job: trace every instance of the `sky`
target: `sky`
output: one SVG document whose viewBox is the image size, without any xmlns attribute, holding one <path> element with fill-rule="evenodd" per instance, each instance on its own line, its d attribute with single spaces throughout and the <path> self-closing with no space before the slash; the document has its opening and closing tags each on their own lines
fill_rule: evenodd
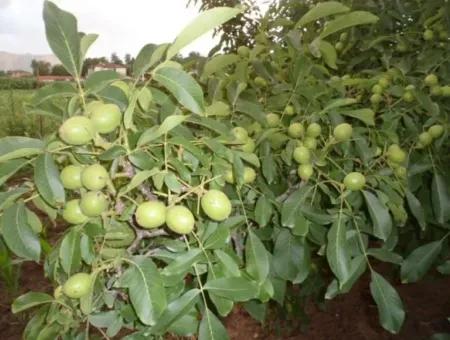
<svg viewBox="0 0 450 340">
<path fill-rule="evenodd" d="M 116 52 L 122 58 L 126 52 L 134 56 L 138 53 L 141 47 L 148 43 L 160 43 L 171 42 L 183 28 L 198 15 L 198 8 L 192 6 L 186 7 L 187 0 L 128 0 L 124 1 L 112 0 L 53 0 L 59 7 L 72 13 L 78 18 L 78 30 L 87 33 L 96 33 L 100 36 L 89 51 L 88 56 L 110 56 L 112 52 Z M 43 0 L 0 0 L 0 50 L 15 53 L 50 54 L 51 52 L 46 41 L 44 25 L 42 18 Z M 213 39 L 211 33 L 200 38 L 181 52 L 185 54 L 191 51 L 197 51 L 204 55 L 213 47 L 218 39 Z M 262 3 L 266 0 L 258 0 Z"/>
</svg>

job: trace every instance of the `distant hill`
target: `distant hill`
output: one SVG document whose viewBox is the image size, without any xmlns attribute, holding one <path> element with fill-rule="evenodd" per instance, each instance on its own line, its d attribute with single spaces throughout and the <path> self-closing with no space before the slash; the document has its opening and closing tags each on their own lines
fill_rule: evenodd
<svg viewBox="0 0 450 340">
<path fill-rule="evenodd" d="M 19 54 L 11 53 L 3 51 L 0 51 L 0 70 L 6 70 L 4 71 L 13 70 L 20 70 L 31 71 L 31 62 L 33 59 L 45 61 L 51 63 L 52 65 L 59 64 L 59 60 L 53 55 L 43 55 L 23 54 Z"/>
</svg>

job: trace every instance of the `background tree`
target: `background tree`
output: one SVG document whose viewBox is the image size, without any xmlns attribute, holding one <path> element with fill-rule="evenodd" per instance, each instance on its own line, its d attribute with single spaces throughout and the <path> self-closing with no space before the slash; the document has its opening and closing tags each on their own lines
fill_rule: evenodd
<svg viewBox="0 0 450 340">
<path fill-rule="evenodd" d="M 43 61 L 39 61 L 35 59 L 33 59 L 31 63 L 31 67 L 34 75 L 36 76 L 41 75 L 49 75 L 51 70 L 51 64 L 48 62 Z"/>
<path fill-rule="evenodd" d="M 127 53 L 124 58 L 125 64 L 127 67 L 127 75 L 130 76 L 131 74 L 131 72 L 132 66 L 135 60 L 135 58 L 130 55 L 132 54 Z"/>
<path fill-rule="evenodd" d="M 59 64 L 55 65 L 54 65 L 51 70 L 51 75 L 58 76 L 66 76 L 70 75 L 66 70 L 63 65 Z"/>
<path fill-rule="evenodd" d="M 0 70 L 0 77 L 6 76 L 6 72 L 4 70 Z"/>
<path fill-rule="evenodd" d="M 120 65 L 124 64 L 120 57 L 118 56 L 116 52 L 111 53 L 110 62 L 116 64 L 122 64 Z"/>
</svg>

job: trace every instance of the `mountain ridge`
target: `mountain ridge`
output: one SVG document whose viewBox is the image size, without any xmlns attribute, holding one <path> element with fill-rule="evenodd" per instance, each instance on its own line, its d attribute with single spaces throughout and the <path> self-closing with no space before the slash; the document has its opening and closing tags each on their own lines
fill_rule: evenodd
<svg viewBox="0 0 450 340">
<path fill-rule="evenodd" d="M 32 60 L 35 59 L 40 61 L 44 61 L 48 62 L 53 65 L 60 63 L 57 57 L 52 54 L 33 54 L 29 53 L 23 54 L 9 52 L 0 50 L 0 70 L 6 71 L 17 70 L 32 71 L 31 64 Z"/>
</svg>

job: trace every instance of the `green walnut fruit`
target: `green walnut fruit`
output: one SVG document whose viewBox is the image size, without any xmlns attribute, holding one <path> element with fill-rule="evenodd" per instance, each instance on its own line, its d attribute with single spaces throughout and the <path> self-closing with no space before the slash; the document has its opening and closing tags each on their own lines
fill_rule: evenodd
<svg viewBox="0 0 450 340">
<path fill-rule="evenodd" d="M 387 156 L 388 160 L 394 163 L 403 163 L 406 159 L 406 154 L 397 144 L 393 144 L 389 146 L 387 152 Z"/>
<path fill-rule="evenodd" d="M 295 148 L 293 153 L 293 157 L 296 162 L 300 164 L 310 164 L 311 162 L 311 153 L 309 149 L 307 147 L 303 146 L 300 146 Z"/>
<path fill-rule="evenodd" d="M 308 181 L 311 176 L 313 175 L 314 171 L 314 170 L 311 164 L 300 164 L 297 171 L 298 175 L 302 180 L 307 181 Z"/>
<path fill-rule="evenodd" d="M 92 112 L 90 117 L 96 131 L 102 134 L 113 132 L 118 126 L 119 128 L 122 118 L 122 114 L 118 106 L 114 104 L 101 104 L 103 105 L 98 105 L 93 108 Z"/>
<path fill-rule="evenodd" d="M 428 29 L 426 29 L 423 34 L 423 38 L 425 41 L 429 41 L 433 40 L 434 36 L 434 32 L 432 30 Z"/>
<path fill-rule="evenodd" d="M 166 217 L 166 207 L 163 202 L 157 201 L 150 201 L 140 204 L 138 207 L 135 214 L 137 223 L 144 228 L 150 229 L 159 227 L 165 223 Z"/>
<path fill-rule="evenodd" d="M 378 84 L 382 89 L 386 88 L 390 85 L 390 81 L 388 77 L 383 77 L 378 80 Z"/>
<path fill-rule="evenodd" d="M 288 128 L 288 135 L 293 138 L 299 138 L 303 136 L 305 130 L 302 124 L 298 122 L 297 122 L 290 124 Z"/>
<path fill-rule="evenodd" d="M 338 52 L 343 50 L 345 46 L 343 42 L 339 41 L 335 44 L 335 50 L 338 51 Z"/>
<path fill-rule="evenodd" d="M 344 32 L 340 34 L 339 39 L 341 41 L 347 41 L 348 39 L 348 32 Z"/>
<path fill-rule="evenodd" d="M 309 149 L 311 150 L 315 150 L 317 147 L 317 140 L 315 138 L 309 137 L 305 137 L 305 139 L 303 141 L 303 145 Z"/>
<path fill-rule="evenodd" d="M 238 55 L 243 58 L 247 58 L 249 56 L 250 52 L 250 51 L 249 47 L 245 46 L 239 46 L 237 50 Z"/>
<path fill-rule="evenodd" d="M 106 196 L 102 192 L 96 191 L 92 191 L 85 193 L 82 197 L 80 201 L 80 207 L 83 214 L 90 217 L 94 217 L 99 216 L 108 209 L 109 202 Z"/>
<path fill-rule="evenodd" d="M 278 126 L 280 122 L 280 117 L 278 114 L 272 113 L 270 113 L 266 115 L 266 120 L 268 127 L 269 127 L 273 128 Z"/>
<path fill-rule="evenodd" d="M 431 134 L 427 132 L 422 132 L 418 137 L 419 142 L 424 146 L 427 146 L 431 144 L 433 140 L 433 138 Z"/>
<path fill-rule="evenodd" d="M 94 191 L 103 189 L 106 185 L 109 179 L 108 173 L 104 167 L 99 164 L 94 164 L 87 167 L 82 171 L 81 176 L 81 181 L 84 187 L 90 190 Z"/>
<path fill-rule="evenodd" d="M 95 109 L 100 106 L 104 105 L 105 104 L 101 101 L 100 101 L 94 100 L 96 101 L 92 101 L 88 103 L 87 102 L 86 108 L 86 112 L 89 117 Z"/>
<path fill-rule="evenodd" d="M 83 166 L 70 165 L 68 166 L 67 166 L 61 171 L 60 176 L 61 181 L 64 187 L 64 188 L 72 190 L 78 189 L 82 187 L 81 178 L 81 174 L 83 170 Z"/>
<path fill-rule="evenodd" d="M 444 132 L 444 128 L 443 125 L 437 124 L 432 126 L 428 129 L 428 133 L 432 136 L 432 138 L 436 139 L 440 137 L 441 137 Z"/>
<path fill-rule="evenodd" d="M 243 177 L 244 183 L 249 184 L 255 181 L 256 177 L 256 173 L 254 169 L 250 167 L 244 167 L 244 172 Z"/>
<path fill-rule="evenodd" d="M 353 191 L 357 191 L 362 190 L 365 185 L 366 181 L 364 175 L 358 172 L 352 172 L 348 174 L 347 174 L 344 179 L 344 185 L 346 189 Z"/>
<path fill-rule="evenodd" d="M 258 76 L 254 78 L 255 85 L 257 85 L 259 87 L 263 87 L 267 86 L 267 81 L 263 78 L 259 76 Z"/>
<path fill-rule="evenodd" d="M 253 139 L 249 138 L 248 138 L 247 142 L 240 147 L 242 151 L 247 153 L 251 153 L 255 150 L 256 146 L 256 145 Z"/>
<path fill-rule="evenodd" d="M 342 142 L 347 141 L 352 137 L 352 127 L 350 124 L 346 123 L 341 123 L 334 128 L 333 133 L 334 137 L 338 142 Z"/>
<path fill-rule="evenodd" d="M 312 123 L 310 124 L 309 124 L 306 130 L 306 136 L 308 137 L 317 138 L 321 133 L 321 126 L 317 123 Z"/>
<path fill-rule="evenodd" d="M 82 116 L 75 116 L 70 118 L 63 123 L 59 129 L 59 135 L 62 140 L 66 143 L 72 145 L 83 145 L 88 143 L 94 138 L 95 134 L 95 129 L 90 119 L 86 117 Z"/>
<path fill-rule="evenodd" d="M 179 234 L 186 234 L 190 233 L 193 229 L 195 224 L 195 220 L 193 215 L 191 211 L 187 208 L 183 206 L 179 205 L 178 206 L 174 206 L 167 209 L 166 214 L 166 223 L 169 229 Z"/>
<path fill-rule="evenodd" d="M 80 200 L 78 199 L 75 199 L 68 201 L 65 205 L 62 216 L 64 220 L 71 224 L 82 224 L 88 221 L 89 217 L 85 215 L 82 211 L 80 207 Z"/>
<path fill-rule="evenodd" d="M 394 172 L 396 176 L 402 179 L 406 178 L 407 174 L 407 169 L 405 167 L 401 166 L 394 168 Z"/>
<path fill-rule="evenodd" d="M 383 87 L 378 84 L 374 84 L 376 85 L 373 85 L 372 90 L 371 88 L 372 93 L 377 94 L 382 94 L 383 92 Z"/>
<path fill-rule="evenodd" d="M 202 196 L 201 201 L 201 206 L 204 212 L 207 216 L 213 220 L 218 221 L 222 221 L 228 218 L 231 213 L 232 207 L 231 203 L 227 196 L 222 191 L 216 190 L 209 190 L 206 194 Z"/>
<path fill-rule="evenodd" d="M 295 114 L 295 110 L 293 106 L 294 105 L 287 105 L 285 109 L 285 114 L 289 116 L 291 116 Z"/>
<path fill-rule="evenodd" d="M 90 290 L 92 282 L 92 278 L 90 274 L 84 273 L 78 273 L 71 276 L 64 284 L 62 289 L 65 295 L 71 298 L 76 299 L 80 298 L 88 294 Z"/>
<path fill-rule="evenodd" d="M 405 88 L 406 91 L 414 91 L 416 89 L 415 85 L 409 84 L 411 85 L 407 85 Z"/>
<path fill-rule="evenodd" d="M 224 180 L 228 183 L 233 184 L 234 182 L 234 178 L 233 171 L 231 169 L 227 169 L 224 174 Z"/>
<path fill-rule="evenodd" d="M 434 74 L 430 74 L 426 76 L 424 80 L 425 84 L 430 87 L 437 85 L 438 85 L 438 77 Z"/>
<path fill-rule="evenodd" d="M 406 91 L 403 95 L 402 97 L 404 101 L 409 103 L 414 101 L 415 98 L 411 91 Z"/>
<path fill-rule="evenodd" d="M 442 86 L 441 89 L 442 95 L 446 97 L 450 97 L 450 86 L 446 85 L 447 86 Z"/>
<path fill-rule="evenodd" d="M 430 92 L 432 96 L 441 96 L 443 94 L 442 89 L 442 87 L 438 85 L 437 85 L 430 87 Z"/>
<path fill-rule="evenodd" d="M 373 94 L 370 98 L 370 102 L 375 105 L 377 105 L 382 101 L 383 97 L 379 94 Z"/>
<path fill-rule="evenodd" d="M 235 140 L 241 143 L 242 143 L 246 142 L 249 136 L 247 130 L 241 127 L 236 127 L 232 129 L 232 132 L 235 138 Z"/>
</svg>

